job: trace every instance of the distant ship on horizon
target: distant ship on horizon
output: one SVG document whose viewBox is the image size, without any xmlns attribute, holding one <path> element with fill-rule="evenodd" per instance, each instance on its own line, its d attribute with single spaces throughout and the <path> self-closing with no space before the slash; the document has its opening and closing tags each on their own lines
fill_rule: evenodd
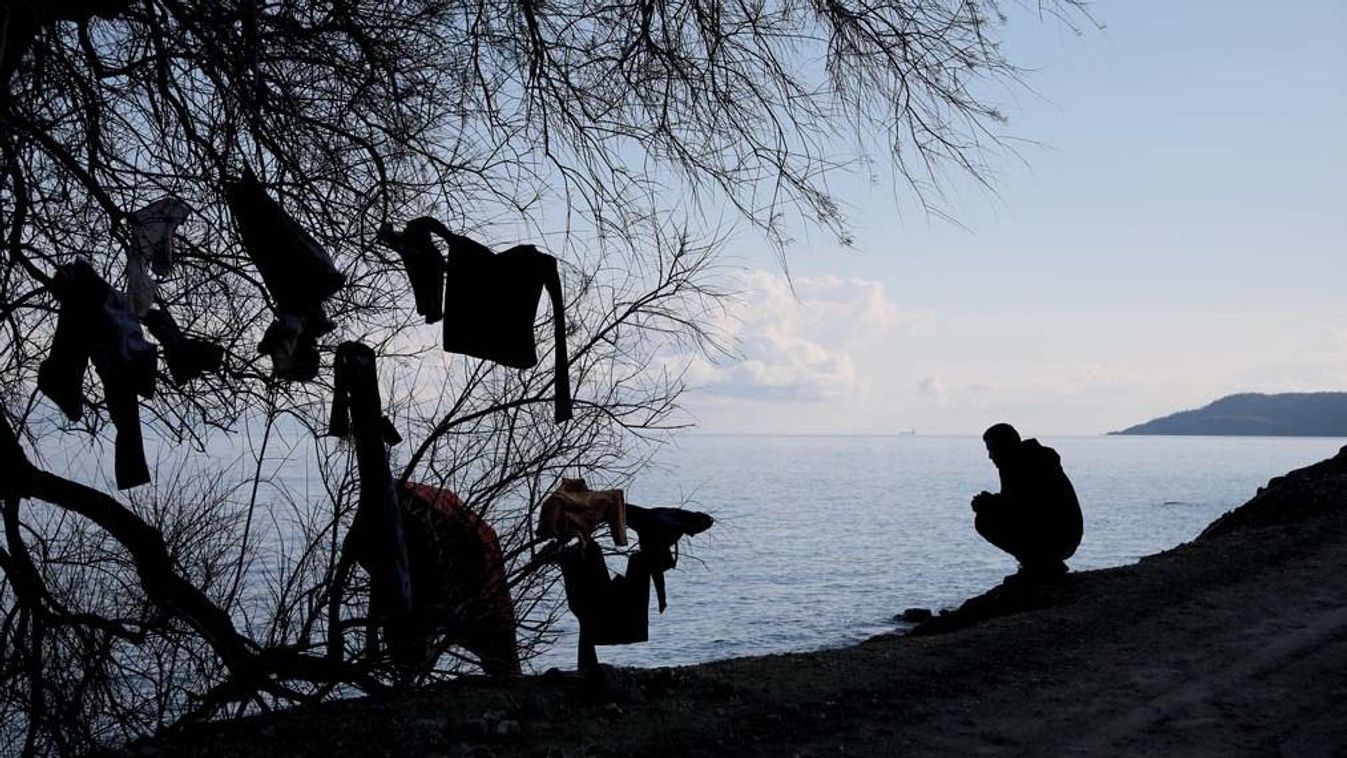
<svg viewBox="0 0 1347 758">
<path fill-rule="evenodd" d="M 917 434 L 916 430 L 912 428 L 900 428 L 895 431 L 896 435 L 904 436 L 913 435 Z"/>
</svg>

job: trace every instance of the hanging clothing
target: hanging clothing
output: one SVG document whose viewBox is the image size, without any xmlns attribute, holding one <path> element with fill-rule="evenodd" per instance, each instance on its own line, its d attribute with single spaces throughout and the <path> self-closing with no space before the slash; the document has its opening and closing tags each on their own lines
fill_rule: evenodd
<svg viewBox="0 0 1347 758">
<path fill-rule="evenodd" d="M 56 403 L 70 420 L 78 420 L 83 414 L 83 377 L 88 363 L 92 361 L 103 385 L 105 403 L 115 430 L 115 471 L 118 489 L 125 489 L 149 482 L 150 477 L 145 458 L 136 395 L 150 399 L 153 395 L 157 362 L 156 347 L 145 340 L 139 324 L 130 314 L 124 296 L 104 281 L 84 259 L 59 267 L 51 288 L 60 306 L 52 345 L 47 358 L 39 365 L 38 388 Z"/>
<path fill-rule="evenodd" d="M 162 197 L 131 214 L 133 242 L 135 250 L 144 258 L 150 261 L 154 273 L 161 276 L 170 273 L 174 264 L 175 247 L 174 234 L 178 226 L 186 220 L 193 211 L 192 207 L 180 198 L 170 195 Z"/>
<path fill-rule="evenodd" d="M 590 669 L 598 665 L 594 646 L 638 643 L 648 640 L 650 586 L 654 585 L 661 614 L 667 607 L 664 572 L 677 566 L 677 540 L 709 529 L 715 521 L 707 514 L 678 508 L 645 508 L 627 503 L 621 490 L 590 492 L 582 479 L 563 479 L 562 485 L 545 500 L 540 510 L 538 535 L 564 541 L 579 537 L 577 544 L 563 548 L 558 557 L 568 606 L 579 622 L 579 668 Z M 610 522 L 615 543 L 626 544 L 625 526 L 638 533 L 639 549 L 629 554 L 625 574 L 610 576 L 600 545 L 590 537 L 599 523 Z"/>
<path fill-rule="evenodd" d="M 149 272 L 162 276 L 172 271 L 174 256 L 174 231 L 192 213 L 192 208 L 180 198 L 165 196 L 130 214 L 132 245 L 126 250 L 127 261 L 126 270 L 127 286 L 126 290 L 131 312 L 138 317 L 143 317 L 153 305 L 157 287 Z"/>
<path fill-rule="evenodd" d="M 166 309 L 152 309 L 145 315 L 143 322 L 164 350 L 165 359 L 175 385 L 180 387 L 205 373 L 218 371 L 222 365 L 225 351 L 221 345 L 207 340 L 187 337 Z"/>
<path fill-rule="evenodd" d="M 477 655 L 484 673 L 490 676 L 517 676 L 522 672 L 515 633 L 516 617 L 507 582 L 505 562 L 496 532 L 453 492 L 411 482 L 402 488 L 402 503 L 412 580 L 413 614 L 422 632 L 412 656 L 426 660 L 435 654 L 428 648 L 431 637 L 442 634 L 447 642 L 464 648 Z"/>
<path fill-rule="evenodd" d="M 543 501 L 540 510 L 537 534 L 541 537 L 574 537 L 589 538 L 599 524 L 608 522 L 613 543 L 619 546 L 627 545 L 625 496 L 623 490 L 590 491 L 583 479 L 563 479 L 559 487 Z"/>
<path fill-rule="evenodd" d="M 375 354 L 368 346 L 354 342 L 343 342 L 337 347 L 334 363 L 334 394 L 328 434 L 353 439 L 360 482 L 358 505 L 347 538 L 355 559 L 371 577 L 371 613 L 392 627 L 405 626 L 412 603 L 412 588 L 401 509 L 390 470 L 384 435 Z"/>
<path fill-rule="evenodd" d="M 424 316 L 427 324 L 439 322 L 443 315 L 444 278 L 446 265 L 445 258 L 435 246 L 430 234 L 436 234 L 448 242 L 453 237 L 442 223 L 431 217 L 419 217 L 408 222 L 401 233 L 395 232 L 391 224 L 385 223 L 380 226 L 377 239 L 398 253 L 402 261 L 413 291 L 417 313 Z"/>
<path fill-rule="evenodd" d="M 662 507 L 647 508 L 628 504 L 627 509 L 628 526 L 638 534 L 640 550 L 645 556 L 645 566 L 649 571 L 656 590 L 659 612 L 663 613 L 667 606 L 664 576 L 664 572 L 675 567 L 677 562 L 677 541 L 685 536 L 695 535 L 707 530 L 714 524 L 714 519 L 705 513 L 683 509 Z"/>
<path fill-rule="evenodd" d="M 444 311 L 444 349 L 517 368 L 530 368 L 538 363 L 534 331 L 538 302 L 544 288 L 550 297 L 553 314 L 555 363 L 554 376 L 555 417 L 558 424 L 572 417 L 564 306 L 556 259 L 528 245 L 513 247 L 497 255 L 471 239 L 449 233 L 449 252 L 445 280 Z"/>
<path fill-rule="evenodd" d="M 277 315 L 258 347 L 259 352 L 272 355 L 274 374 L 281 379 L 307 381 L 316 376 L 318 363 L 316 339 L 336 328 L 323 312 L 323 303 L 342 287 L 344 278 L 321 245 L 268 194 L 251 170 L 246 169 L 242 178 L 226 187 L 226 199 L 237 224 L 244 249 L 261 274 L 263 282 L 275 301 Z"/>
<path fill-rule="evenodd" d="M 238 226 L 244 249 L 261 274 L 265 285 L 276 301 L 277 310 L 283 313 L 303 315 L 317 308 L 344 285 L 344 278 L 336 269 L 326 250 L 268 194 L 251 169 L 247 169 L 241 179 L 227 186 L 226 195 L 230 210 Z"/>
<path fill-rule="evenodd" d="M 9 0 L 0 7 L 0 100 L 7 96 L 9 80 L 43 24 L 50 24 L 56 21 L 71 21 L 86 23 L 95 15 L 105 19 L 112 19 L 128 10 L 132 0 Z"/>
<path fill-rule="evenodd" d="M 579 622 L 581 629 L 582 645 L 616 645 L 648 642 L 650 573 L 642 553 L 638 551 L 628 557 L 626 574 L 610 576 L 599 543 L 584 539 L 580 544 L 563 551 L 559 558 L 568 606 Z"/>
<path fill-rule="evenodd" d="M 308 316 L 278 313 L 267 329 L 257 347 L 258 353 L 271 355 L 274 376 L 287 381 L 309 381 L 316 377 L 319 370 L 320 358 L 317 346 L 317 338 L 333 330 L 335 326 L 320 310 Z"/>
</svg>

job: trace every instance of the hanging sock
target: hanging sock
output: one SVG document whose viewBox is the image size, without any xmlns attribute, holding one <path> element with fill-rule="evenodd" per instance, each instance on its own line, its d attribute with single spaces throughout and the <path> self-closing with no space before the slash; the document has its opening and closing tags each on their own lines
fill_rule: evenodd
<svg viewBox="0 0 1347 758">
<path fill-rule="evenodd" d="M 408 222 L 401 233 L 396 232 L 390 223 L 381 224 L 377 237 L 378 241 L 396 251 L 400 257 L 413 290 L 417 313 L 424 316 L 427 324 L 439 322 L 443 315 L 444 275 L 446 264 L 444 257 L 434 244 L 431 235 L 436 234 L 449 243 L 453 236 L 442 223 L 432 217 L 419 217 Z"/>
<path fill-rule="evenodd" d="M 60 305 L 57 325 L 49 354 L 39 367 L 38 386 L 72 420 L 79 420 L 83 410 L 83 376 L 88 362 L 92 361 L 103 383 L 105 402 L 116 430 L 115 447 L 115 469 L 118 489 L 126 489 L 151 481 L 144 455 L 136 395 L 148 398 L 153 396 L 157 360 L 155 346 L 145 340 L 139 324 L 128 311 L 124 297 L 104 281 L 84 259 L 77 260 L 58 269 L 52 289 Z"/>
<path fill-rule="evenodd" d="M 166 309 L 152 309 L 145 315 L 143 322 L 164 350 L 165 359 L 176 386 L 181 386 L 205 373 L 218 371 L 223 363 L 224 349 L 221 345 L 206 340 L 187 337 Z"/>
<path fill-rule="evenodd" d="M 126 250 L 126 290 L 130 312 L 142 318 L 153 305 L 157 287 L 149 272 L 162 276 L 170 272 L 173 266 L 174 244 L 173 236 L 176 229 L 192 212 L 192 208 L 185 202 L 173 196 L 165 196 L 130 214 L 132 245 Z"/>
<path fill-rule="evenodd" d="M 543 290 L 549 292 L 553 313 L 555 364 L 554 375 L 555 419 L 559 423 L 572 418 L 572 403 L 569 385 L 564 306 L 556 259 L 529 245 L 513 247 L 499 254 L 466 237 L 449 234 L 449 251 L 445 283 L 444 312 L 444 349 L 516 368 L 530 368 L 538 363 L 534 332 L 538 301 Z"/>
</svg>

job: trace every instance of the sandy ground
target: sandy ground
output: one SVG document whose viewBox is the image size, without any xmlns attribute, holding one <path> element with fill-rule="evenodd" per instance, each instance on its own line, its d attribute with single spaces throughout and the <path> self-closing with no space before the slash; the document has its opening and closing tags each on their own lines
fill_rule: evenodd
<svg viewBox="0 0 1347 758">
<path fill-rule="evenodd" d="M 374 755 L 480 756 L 686 755 L 1347 755 L 1347 452 L 1346 448 L 1336 458 L 1281 478 L 1234 514 L 1219 521 L 1194 542 L 1121 569 L 1071 574 L 1048 585 L 999 587 L 926 625 L 915 635 L 889 634 L 854 647 L 832 651 L 740 659 L 686 668 L 612 672 L 610 687 L 597 689 L 572 679 L 540 677 L 502 685 L 473 679 L 405 697 L 333 703 L 195 731 L 126 751 L 138 755 Z"/>
</svg>

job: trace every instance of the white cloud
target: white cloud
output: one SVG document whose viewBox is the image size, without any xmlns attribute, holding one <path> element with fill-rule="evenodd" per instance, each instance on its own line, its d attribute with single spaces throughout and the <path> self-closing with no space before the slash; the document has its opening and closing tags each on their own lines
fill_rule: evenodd
<svg viewBox="0 0 1347 758">
<path fill-rule="evenodd" d="M 741 301 L 719 326 L 730 339 L 734 356 L 714 363 L 697 357 L 690 360 L 687 377 L 690 384 L 706 393 L 737 398 L 816 401 L 835 399 L 865 391 L 870 383 L 861 360 L 865 351 L 878 349 L 884 338 L 898 331 L 923 329 L 930 315 L 905 313 L 897 308 L 880 281 L 832 276 L 788 278 L 782 274 L 752 269 L 740 275 Z"/>
<path fill-rule="evenodd" d="M 939 402 L 944 399 L 946 391 L 945 382 L 942 375 L 937 373 L 933 375 L 921 378 L 918 382 L 918 391 L 921 395 L 932 398 Z"/>
</svg>

